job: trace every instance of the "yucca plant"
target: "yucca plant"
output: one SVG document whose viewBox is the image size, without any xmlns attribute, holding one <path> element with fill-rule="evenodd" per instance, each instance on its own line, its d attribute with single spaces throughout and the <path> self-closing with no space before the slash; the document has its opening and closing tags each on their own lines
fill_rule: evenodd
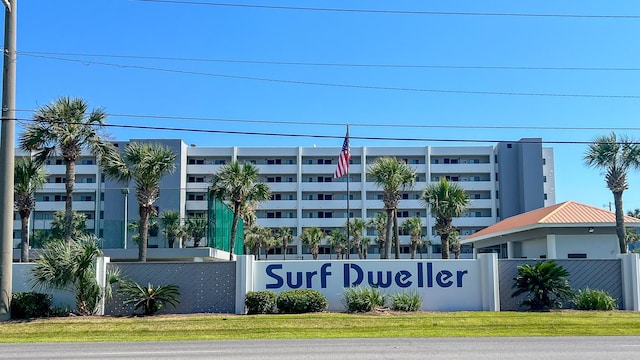
<svg viewBox="0 0 640 360">
<path fill-rule="evenodd" d="M 180 294 L 178 285 L 161 285 L 154 287 L 150 282 L 146 286 L 142 286 L 135 281 L 126 279 L 128 280 L 121 280 L 119 288 L 117 292 L 129 298 L 124 301 L 124 305 L 134 304 L 134 311 L 142 308 L 144 315 L 153 315 L 161 309 L 167 304 L 172 305 L 173 307 L 177 306 L 180 302 L 178 298 Z"/>
<path fill-rule="evenodd" d="M 513 288 L 517 289 L 511 296 L 516 297 L 522 294 L 528 293 L 528 297 L 521 302 L 521 306 L 529 306 L 531 310 L 536 310 L 536 311 L 561 307 L 563 302 L 572 298 L 573 294 L 572 290 L 567 279 L 569 272 L 559 264 L 552 260 L 541 262 L 537 262 L 534 266 L 526 264 L 518 266 L 518 274 L 514 279 Z"/>
<path fill-rule="evenodd" d="M 385 297 L 378 288 L 360 287 L 345 288 L 342 297 L 343 303 L 349 312 L 368 312 L 373 310 L 377 307 L 384 306 L 385 302 Z"/>
<path fill-rule="evenodd" d="M 423 300 L 421 295 L 415 291 L 405 291 L 391 295 L 391 308 L 396 311 L 414 312 L 419 310 L 422 305 Z"/>
<path fill-rule="evenodd" d="M 577 310 L 593 310 L 608 311 L 617 309 L 617 304 L 615 299 L 605 291 L 601 290 L 587 288 L 582 290 L 578 290 L 575 294 L 573 302 Z"/>
</svg>

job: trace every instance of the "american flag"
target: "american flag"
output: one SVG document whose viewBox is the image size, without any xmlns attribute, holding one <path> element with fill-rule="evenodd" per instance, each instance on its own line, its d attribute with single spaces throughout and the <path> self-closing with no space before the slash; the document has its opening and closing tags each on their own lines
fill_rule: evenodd
<svg viewBox="0 0 640 360">
<path fill-rule="evenodd" d="M 336 170 L 334 174 L 334 178 L 338 178 L 341 177 L 347 173 L 349 168 L 349 162 L 351 158 L 350 154 L 349 137 L 349 133 L 347 129 L 347 133 L 345 137 L 341 151 L 339 156 L 338 163 Z"/>
</svg>

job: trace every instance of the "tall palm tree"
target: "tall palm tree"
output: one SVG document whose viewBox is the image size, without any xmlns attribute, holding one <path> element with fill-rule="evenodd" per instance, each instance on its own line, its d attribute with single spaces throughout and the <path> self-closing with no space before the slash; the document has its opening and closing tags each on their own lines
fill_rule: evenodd
<svg viewBox="0 0 640 360">
<path fill-rule="evenodd" d="M 139 244 L 138 261 L 145 262 L 147 255 L 149 220 L 150 215 L 157 215 L 153 204 L 159 197 L 160 180 L 165 176 L 174 172 L 176 167 L 175 163 L 177 156 L 171 148 L 158 143 L 151 143 L 131 142 L 126 147 L 121 157 L 114 158 L 105 167 L 105 174 L 109 177 L 127 183 L 134 180 L 136 191 L 136 197 L 139 208 L 139 234 L 140 240 Z"/>
<path fill-rule="evenodd" d="M 421 244 L 422 238 L 422 220 L 418 217 L 411 217 L 404 221 L 402 225 L 403 229 L 410 234 L 412 251 L 411 252 L 411 259 L 416 259 L 417 249 Z"/>
<path fill-rule="evenodd" d="M 175 241 L 181 239 L 185 232 L 184 227 L 181 223 L 180 213 L 177 211 L 172 210 L 168 211 L 165 211 L 160 214 L 160 219 L 162 226 L 162 235 L 167 239 L 169 248 L 173 248 Z"/>
<path fill-rule="evenodd" d="M 449 235 L 456 230 L 452 223 L 453 217 L 458 217 L 467 209 L 469 202 L 469 198 L 464 189 L 457 184 L 448 182 L 446 178 L 442 178 L 439 183 L 427 185 L 424 190 L 421 199 L 430 207 L 432 215 L 436 218 L 436 223 L 434 227 L 441 240 L 441 253 L 443 259 L 449 259 L 450 255 L 449 246 Z"/>
<path fill-rule="evenodd" d="M 188 238 L 192 239 L 194 247 L 199 247 L 201 239 L 205 237 L 206 233 L 209 223 L 207 217 L 204 215 L 196 215 L 191 217 L 187 218 L 184 228 L 185 228 L 185 233 Z"/>
<path fill-rule="evenodd" d="M 211 195 L 218 200 L 227 202 L 231 207 L 233 211 L 233 217 L 231 230 L 230 249 L 230 260 L 233 260 L 236 232 L 239 217 L 245 212 L 245 208 L 250 205 L 255 206 L 256 204 L 270 199 L 270 190 L 267 185 L 259 182 L 259 172 L 256 166 L 248 162 L 241 165 L 236 161 L 223 165 L 213 177 L 210 188 Z"/>
<path fill-rule="evenodd" d="M 373 218 L 369 219 L 368 224 L 369 226 L 374 228 L 377 232 L 376 241 L 378 244 L 379 250 L 381 254 L 384 252 L 385 247 L 386 237 L 387 217 L 385 213 L 380 213 L 375 214 L 377 215 Z"/>
<path fill-rule="evenodd" d="M 83 148 L 87 148 L 95 155 L 99 162 L 107 162 L 117 154 L 116 148 L 100 134 L 107 116 L 103 109 L 95 109 L 88 113 L 88 104 L 81 98 L 61 97 L 50 104 L 38 108 L 33 115 L 33 122 L 29 124 L 19 138 L 20 147 L 27 151 L 34 151 L 34 156 L 37 161 L 43 162 L 48 158 L 59 154 L 63 159 L 66 168 L 65 179 L 66 200 L 65 207 L 65 242 L 70 243 L 72 236 L 72 198 L 75 182 L 75 165 L 81 154 Z"/>
<path fill-rule="evenodd" d="M 288 246 L 293 240 L 293 236 L 290 228 L 286 227 L 281 227 L 276 230 L 275 235 L 278 239 L 279 238 L 282 245 L 283 255 L 283 260 L 286 260 L 286 254 Z"/>
<path fill-rule="evenodd" d="M 245 228 L 244 233 L 244 244 L 247 254 L 253 253 L 256 260 L 260 260 L 260 256 L 261 250 L 263 243 L 263 237 L 264 235 L 263 230 L 264 228 L 258 225 L 253 225 L 253 226 Z"/>
<path fill-rule="evenodd" d="M 319 246 L 325 237 L 325 233 L 321 229 L 317 227 L 310 227 L 304 229 L 300 237 L 302 243 L 310 249 L 313 259 L 317 260 L 319 250 Z"/>
<path fill-rule="evenodd" d="M 401 198 L 402 191 L 409 189 L 415 184 L 416 178 L 416 171 L 404 162 L 392 157 L 382 157 L 377 159 L 374 163 L 370 165 L 367 174 L 377 185 L 383 189 L 383 201 L 385 210 L 387 214 L 387 219 L 386 238 L 384 258 L 389 259 L 391 256 L 391 240 L 395 240 L 396 259 L 400 258 L 399 243 L 398 238 L 399 232 L 397 218 L 397 207 Z"/>
<path fill-rule="evenodd" d="M 35 193 L 39 190 L 43 188 L 46 181 L 46 174 L 43 169 L 42 164 L 31 160 L 30 158 L 19 158 L 15 161 L 14 170 L 14 201 L 15 207 L 20 216 L 21 222 L 21 262 L 29 262 L 29 222 L 31 213 L 35 208 Z"/>
<path fill-rule="evenodd" d="M 342 229 L 334 229 L 330 234 L 328 238 L 328 245 L 333 248 L 336 254 L 336 259 L 340 259 L 343 254 L 345 249 L 347 246 L 347 240 L 346 235 Z"/>
<path fill-rule="evenodd" d="M 363 247 L 362 240 L 363 234 L 366 228 L 366 223 L 363 219 L 355 218 L 346 224 L 349 228 L 352 239 L 352 246 L 356 248 L 359 259 L 364 259 L 363 252 Z"/>
<path fill-rule="evenodd" d="M 628 187 L 627 175 L 630 170 L 634 170 L 640 168 L 640 145 L 638 145 L 636 140 L 623 136 L 617 136 L 613 131 L 611 134 L 597 137 L 593 140 L 584 156 L 585 164 L 591 167 L 601 169 L 605 171 L 605 179 L 607 186 L 612 192 L 614 197 L 616 224 L 616 232 L 618 237 L 620 252 L 624 254 L 628 252 L 625 237 L 623 201 L 622 199 L 623 193 Z"/>
<path fill-rule="evenodd" d="M 274 234 L 273 229 L 269 228 L 264 228 L 263 232 L 264 236 L 263 242 L 265 250 L 265 259 L 268 259 L 268 254 L 271 249 L 275 249 L 281 247 L 282 242 L 280 238 L 277 238 Z"/>
</svg>

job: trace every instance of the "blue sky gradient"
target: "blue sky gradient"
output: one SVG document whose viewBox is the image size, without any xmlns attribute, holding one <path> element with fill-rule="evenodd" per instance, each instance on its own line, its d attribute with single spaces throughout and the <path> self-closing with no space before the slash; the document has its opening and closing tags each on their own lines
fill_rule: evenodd
<svg viewBox="0 0 640 360">
<path fill-rule="evenodd" d="M 186 143 L 204 146 L 340 146 L 346 123 L 350 124 L 353 146 L 410 146 L 483 145 L 529 137 L 540 137 L 555 150 L 557 201 L 574 200 L 603 208 L 613 199 L 599 171 L 585 167 L 582 158 L 589 140 L 613 130 L 639 139 L 640 71 L 639 55 L 640 3 L 633 1 L 604 2 L 588 1 L 348 1 L 304 1 L 264 0 L 223 2 L 229 4 L 405 11 L 636 16 L 631 18 L 603 17 L 448 15 L 295 10 L 127 0 L 22 1 L 18 5 L 18 74 L 17 105 L 19 118 L 29 118 L 32 110 L 61 96 L 78 96 L 114 115 L 107 122 L 112 124 L 242 132 L 328 135 L 336 138 L 287 137 L 121 128 L 108 128 L 113 139 L 146 138 L 182 138 Z M 307 63 L 502 67 L 605 68 L 610 70 L 471 69 L 362 66 L 322 66 L 249 63 L 245 61 Z M 640 208 L 640 175 L 630 177 L 630 190 L 625 193 L 625 210 Z M 357 138 L 410 138 L 419 140 L 394 141 Z M 136 58 L 140 56 L 183 59 L 177 60 Z M 227 120 L 261 120 L 265 123 L 231 121 Z M 466 141 L 460 142 L 428 141 L 424 139 Z M 218 121 L 185 118 L 223 119 Z"/>
</svg>

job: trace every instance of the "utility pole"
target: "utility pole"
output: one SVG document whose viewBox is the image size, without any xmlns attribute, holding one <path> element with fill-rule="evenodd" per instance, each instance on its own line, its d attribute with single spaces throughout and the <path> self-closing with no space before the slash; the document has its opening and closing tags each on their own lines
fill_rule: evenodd
<svg viewBox="0 0 640 360">
<path fill-rule="evenodd" d="M 1 218 L 0 223 L 0 321 L 10 321 L 10 304 L 12 296 L 13 231 L 14 197 L 14 178 L 15 116 L 16 82 L 16 63 L 17 55 L 16 51 L 17 13 L 17 0 L 1 0 L 5 6 L 4 48 L 3 55 L 2 108 L 2 120 L 0 138 L 0 175 L 3 179 L 0 191 L 0 214 Z"/>
</svg>

